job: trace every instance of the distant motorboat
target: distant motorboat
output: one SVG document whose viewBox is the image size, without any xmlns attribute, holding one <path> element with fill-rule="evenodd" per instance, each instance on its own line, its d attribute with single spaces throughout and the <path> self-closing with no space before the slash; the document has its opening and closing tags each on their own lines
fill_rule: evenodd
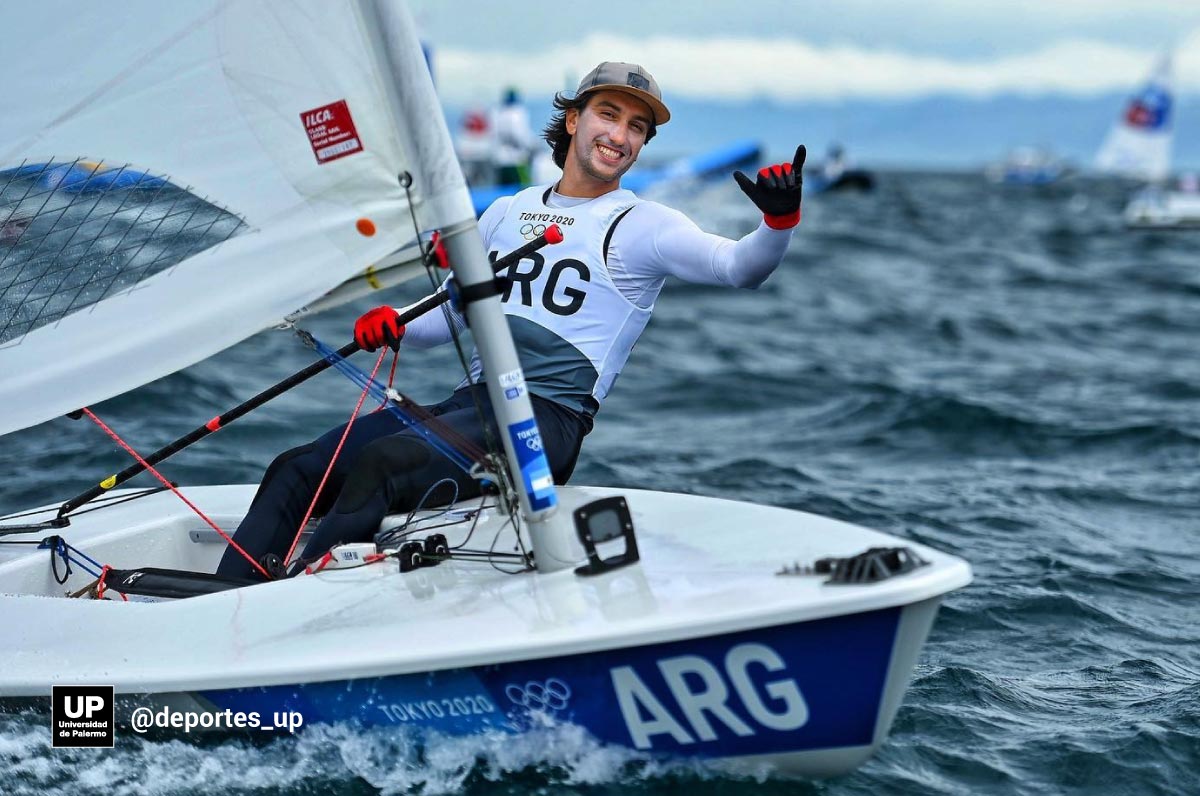
<svg viewBox="0 0 1200 796">
<path fill-rule="evenodd" d="M 838 191 L 871 191 L 875 185 L 875 177 L 870 171 L 856 167 L 852 168 L 843 148 L 839 143 L 832 143 L 823 162 L 808 164 L 805 187 L 810 194 Z"/>
<path fill-rule="evenodd" d="M 1024 185 L 1048 185 L 1061 179 L 1069 170 L 1065 162 L 1048 150 L 1031 147 L 1020 147 L 1009 153 L 1003 160 L 988 167 L 985 172 L 991 182 Z"/>
<path fill-rule="evenodd" d="M 872 191 L 875 186 L 875 177 L 871 172 L 861 169 L 848 169 L 831 179 L 820 173 L 806 179 L 806 189 L 810 191 L 822 192 L 849 191 Z"/>
</svg>

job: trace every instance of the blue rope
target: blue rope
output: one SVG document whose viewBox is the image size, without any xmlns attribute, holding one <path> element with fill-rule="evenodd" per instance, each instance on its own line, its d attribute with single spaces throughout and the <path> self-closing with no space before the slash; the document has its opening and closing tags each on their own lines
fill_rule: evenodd
<svg viewBox="0 0 1200 796">
<path fill-rule="evenodd" d="M 423 425 L 421 420 L 408 412 L 387 398 L 387 390 L 382 384 L 338 354 L 336 350 L 328 347 L 309 332 L 309 336 L 318 352 L 334 367 L 361 388 L 367 389 L 371 395 L 385 404 L 386 409 L 418 433 L 437 450 L 449 459 L 464 472 L 470 474 L 475 462 Z"/>
<path fill-rule="evenodd" d="M 70 564 L 74 564 L 98 579 L 103 569 L 103 565 L 67 543 L 60 535 L 56 537 L 49 537 L 39 545 L 37 549 L 50 549 L 50 538 L 58 539 L 52 551 L 52 556 L 58 554 L 67 565 L 69 571 Z M 76 554 L 92 564 L 95 568 L 94 570 L 85 565 L 82 561 L 72 558 L 71 553 Z"/>
</svg>

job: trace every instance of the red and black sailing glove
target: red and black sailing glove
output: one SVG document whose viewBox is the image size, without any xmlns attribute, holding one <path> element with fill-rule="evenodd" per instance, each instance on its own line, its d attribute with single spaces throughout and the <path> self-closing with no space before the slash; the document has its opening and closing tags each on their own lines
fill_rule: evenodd
<svg viewBox="0 0 1200 796">
<path fill-rule="evenodd" d="M 383 345 L 387 345 L 397 352 L 406 327 L 399 322 L 399 313 L 393 308 L 386 306 L 379 306 L 367 312 L 357 319 L 354 326 L 354 341 L 362 350 L 373 352 Z"/>
<path fill-rule="evenodd" d="M 802 168 L 806 158 L 806 147 L 799 144 L 792 163 L 783 163 L 761 168 L 754 183 L 740 171 L 734 171 L 733 176 L 742 190 L 764 214 L 765 223 L 773 229 L 788 229 L 797 225 L 801 217 Z"/>
</svg>

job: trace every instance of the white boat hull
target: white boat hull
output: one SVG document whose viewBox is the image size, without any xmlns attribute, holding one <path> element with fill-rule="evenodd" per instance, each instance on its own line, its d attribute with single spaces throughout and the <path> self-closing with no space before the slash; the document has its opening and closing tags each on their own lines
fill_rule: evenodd
<svg viewBox="0 0 1200 796">
<path fill-rule="evenodd" d="M 417 727 L 447 734 L 519 731 L 548 719 L 582 726 L 598 740 L 647 753 L 767 764 L 783 773 L 820 776 L 844 772 L 865 760 L 885 738 L 943 594 L 970 581 L 967 563 L 920 545 L 841 522 L 793 511 L 684 495 L 577 487 L 561 489 L 563 511 L 613 493 L 627 496 L 637 530 L 642 562 L 606 574 L 583 578 L 569 569 L 548 575 L 504 574 L 486 563 L 456 560 L 402 574 L 394 560 L 169 602 L 69 599 L 56 596 L 82 587 L 91 577 L 77 571 L 64 585 L 55 583 L 44 551 L 0 562 L 0 584 L 16 593 L 0 598 L 9 627 L 0 644 L 0 696 L 10 704 L 45 700 L 52 684 L 113 684 L 124 706 L 198 705 L 211 710 L 299 712 L 306 723 L 339 722 Z M 212 570 L 223 549 L 201 521 L 165 494 L 79 516 L 62 534 L 72 545 L 115 567 L 158 566 Z M 776 574 L 787 564 L 904 543 L 931 562 L 923 568 L 871 585 L 828 585 L 822 576 Z M 190 488 L 187 493 L 225 528 L 234 525 L 253 495 L 252 486 Z M 498 549 L 512 549 L 515 538 L 498 513 L 490 510 L 473 533 L 485 549 L 500 529 Z"/>
<path fill-rule="evenodd" d="M 1200 228 L 1200 193 L 1168 192 L 1148 192 L 1136 196 L 1125 209 L 1123 216 L 1127 227 L 1140 229 L 1179 229 Z"/>
</svg>

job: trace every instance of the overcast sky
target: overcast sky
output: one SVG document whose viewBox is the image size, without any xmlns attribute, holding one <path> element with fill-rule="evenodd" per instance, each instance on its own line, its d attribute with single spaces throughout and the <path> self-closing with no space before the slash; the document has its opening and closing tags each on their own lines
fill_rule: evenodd
<svg viewBox="0 0 1200 796">
<path fill-rule="evenodd" d="M 423 34 L 435 48 L 435 70 L 441 95 L 450 102 L 488 102 L 510 83 L 529 94 L 544 95 L 568 86 L 602 59 L 640 62 L 655 75 L 667 96 L 736 100 L 765 97 L 781 101 L 825 99 L 903 99 L 940 94 L 985 97 L 1001 93 L 1086 95 L 1130 89 L 1147 75 L 1159 55 L 1174 48 L 1177 83 L 1182 91 L 1200 96 L 1200 0 L 925 0 L 919 3 L 854 0 L 784 2 L 780 0 L 640 0 L 612 5 L 554 0 L 414 0 L 410 3 Z"/>
</svg>

